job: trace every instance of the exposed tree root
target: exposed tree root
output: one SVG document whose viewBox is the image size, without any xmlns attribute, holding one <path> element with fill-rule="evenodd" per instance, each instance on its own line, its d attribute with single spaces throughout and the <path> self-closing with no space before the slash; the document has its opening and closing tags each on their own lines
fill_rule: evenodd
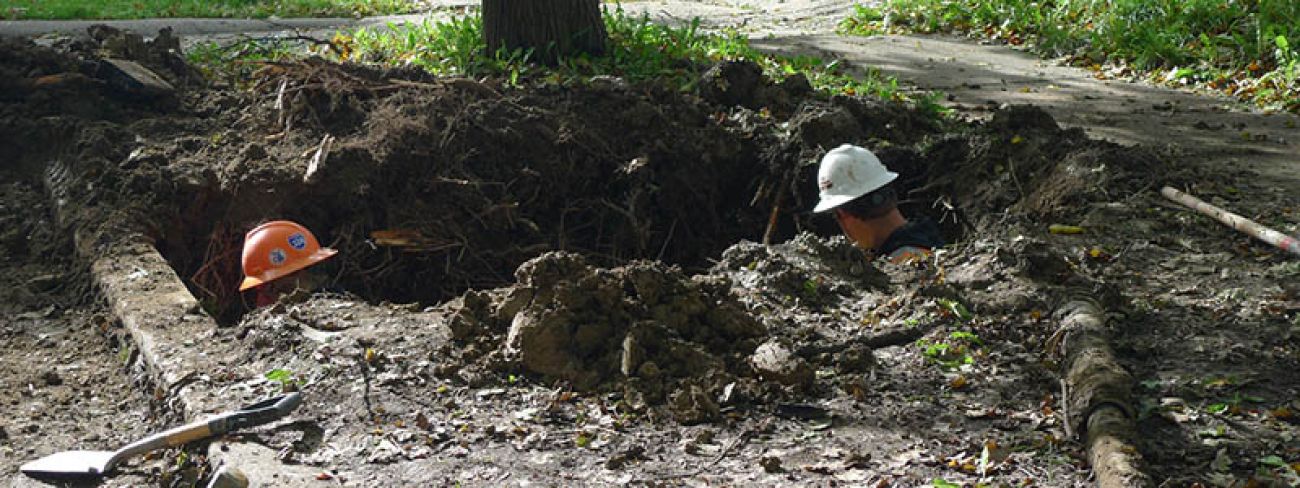
<svg viewBox="0 0 1300 488">
<path fill-rule="evenodd" d="M 1117 363 L 1107 340 L 1104 311 L 1095 301 L 1088 299 L 1071 299 L 1058 308 L 1055 315 L 1061 326 L 1054 337 L 1055 349 L 1062 357 L 1064 401 L 1066 407 L 1067 427 L 1073 432 L 1083 435 L 1088 449 L 1088 458 L 1096 477 L 1098 486 L 1103 488 L 1145 486 L 1152 486 L 1150 478 L 1141 471 L 1141 455 L 1132 444 L 1135 413 L 1130 395 L 1133 382 L 1131 375 Z"/>
</svg>

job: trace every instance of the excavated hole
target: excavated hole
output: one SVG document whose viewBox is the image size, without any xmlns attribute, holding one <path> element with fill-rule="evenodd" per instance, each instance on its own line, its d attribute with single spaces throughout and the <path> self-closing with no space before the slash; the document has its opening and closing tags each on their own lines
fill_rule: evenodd
<svg viewBox="0 0 1300 488">
<path fill-rule="evenodd" d="M 369 301 L 438 303 L 470 289 L 487 289 L 513 282 L 517 266 L 548 251 L 572 251 L 598 266 L 614 266 L 636 259 L 658 260 L 694 270 L 704 268 L 728 246 L 743 239 L 761 241 L 778 206 L 770 238 L 778 243 L 806 229 L 826 236 L 839 232 L 832 219 L 808 214 L 815 201 L 815 161 L 827 149 L 847 141 L 868 146 L 901 175 L 905 214 L 937 219 L 951 243 L 985 222 L 1011 214 L 1045 216 L 1078 211 L 1076 205 L 1105 184 L 1097 171 L 1133 156 L 1058 126 L 1045 112 L 1029 106 L 1002 110 L 983 126 L 947 128 L 906 107 L 847 97 L 824 99 L 771 92 L 750 93 L 774 108 L 767 112 L 657 88 L 611 83 L 572 88 L 550 86 L 508 90 L 490 83 L 426 79 L 410 74 L 405 85 L 392 85 L 393 74 L 331 65 L 306 65 L 263 83 L 269 100 L 275 86 L 298 87 L 288 116 L 266 104 L 252 104 L 216 148 L 168 156 L 206 170 L 196 192 L 184 194 L 170 224 L 157 232 L 159 246 L 194 292 L 221 323 L 235 323 L 250 307 L 236 292 L 243 232 L 261 221 L 284 218 L 302 222 L 341 255 L 313 269 L 325 288 L 353 293 Z M 325 139 L 333 139 L 325 158 L 316 158 Z M 286 118 L 297 120 L 287 132 L 279 123 Z M 781 90 L 765 79 L 754 85 Z M 309 172 L 311 159 L 324 161 Z"/>
</svg>

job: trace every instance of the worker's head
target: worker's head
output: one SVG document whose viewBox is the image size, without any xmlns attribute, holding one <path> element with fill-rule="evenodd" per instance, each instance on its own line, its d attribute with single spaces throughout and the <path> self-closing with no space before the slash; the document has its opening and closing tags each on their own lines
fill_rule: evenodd
<svg viewBox="0 0 1300 488">
<path fill-rule="evenodd" d="M 897 210 L 897 194 L 889 184 L 897 178 L 898 174 L 888 170 L 873 153 L 861 147 L 845 144 L 828 152 L 821 161 L 818 174 L 818 181 L 820 200 L 813 212 L 832 211 L 845 234 L 863 247 L 874 247 L 899 225 L 904 222 Z"/>
<path fill-rule="evenodd" d="M 245 277 L 239 289 L 243 291 L 282 279 L 333 256 L 338 252 L 328 248 L 322 248 L 314 235 L 304 227 L 294 222 L 281 220 L 264 223 L 246 233 L 242 257 L 242 263 Z"/>
<path fill-rule="evenodd" d="M 839 208 L 849 203 L 883 188 L 899 176 L 888 170 L 875 155 L 866 149 L 854 145 L 844 144 L 830 151 L 822 158 L 818 173 L 818 183 L 820 200 L 813 212 L 823 212 Z"/>
</svg>

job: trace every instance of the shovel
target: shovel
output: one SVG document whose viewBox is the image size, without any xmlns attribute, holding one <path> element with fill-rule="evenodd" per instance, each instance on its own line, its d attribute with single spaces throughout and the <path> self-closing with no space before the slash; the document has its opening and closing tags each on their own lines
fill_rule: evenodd
<svg viewBox="0 0 1300 488">
<path fill-rule="evenodd" d="M 209 418 L 152 435 L 123 447 L 116 451 L 68 451 L 56 453 L 23 465 L 20 469 L 26 475 L 38 478 L 75 478 L 105 475 L 121 462 L 131 457 L 166 447 L 174 447 L 238 430 L 266 424 L 285 416 L 296 408 L 301 402 L 300 394 L 296 392 L 267 400 Z"/>
</svg>

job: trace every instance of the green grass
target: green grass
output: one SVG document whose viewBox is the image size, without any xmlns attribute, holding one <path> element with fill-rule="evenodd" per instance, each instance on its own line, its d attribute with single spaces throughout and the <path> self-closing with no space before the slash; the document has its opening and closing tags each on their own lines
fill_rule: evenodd
<svg viewBox="0 0 1300 488">
<path fill-rule="evenodd" d="M 270 16 L 289 17 L 317 17 L 391 14 L 413 12 L 417 6 L 408 0 L 0 0 L 0 18 L 12 20 L 25 19 L 129 19 L 163 17 L 199 17 L 262 18 Z"/>
<path fill-rule="evenodd" d="M 1300 3 L 1293 0 L 1045 0 L 1037 2 L 1017 0 L 886 0 L 880 8 L 859 7 L 840 27 L 844 32 L 864 35 L 907 32 L 963 32 L 999 39 L 1012 44 L 1027 44 L 1046 56 L 1067 56 L 1072 62 L 1103 74 L 1132 72 L 1157 82 L 1201 87 L 1252 101 L 1263 107 L 1300 111 Z"/>
<path fill-rule="evenodd" d="M 539 81 L 563 84 L 579 83 L 601 75 L 618 76 L 630 82 L 656 81 L 670 84 L 683 91 L 694 91 L 703 71 L 717 60 L 750 60 L 762 67 L 768 75 L 778 80 L 802 72 L 815 88 L 827 94 L 866 95 L 882 99 L 916 102 L 929 110 L 942 112 L 933 95 L 913 97 L 901 92 L 896 81 L 873 70 L 856 77 L 838 63 L 808 56 L 781 56 L 764 53 L 750 46 L 748 39 L 738 32 L 706 33 L 699 28 L 698 20 L 682 27 L 670 27 L 651 22 L 648 17 L 629 16 L 620 8 L 604 10 L 609 38 L 608 53 L 602 57 L 580 56 L 564 58 L 553 68 L 529 62 L 530 52 L 502 50 L 485 56 L 481 18 L 473 15 L 450 20 L 359 30 L 350 37 L 335 37 L 343 60 L 390 65 L 415 65 L 437 75 L 502 76 L 514 84 Z"/>
</svg>

